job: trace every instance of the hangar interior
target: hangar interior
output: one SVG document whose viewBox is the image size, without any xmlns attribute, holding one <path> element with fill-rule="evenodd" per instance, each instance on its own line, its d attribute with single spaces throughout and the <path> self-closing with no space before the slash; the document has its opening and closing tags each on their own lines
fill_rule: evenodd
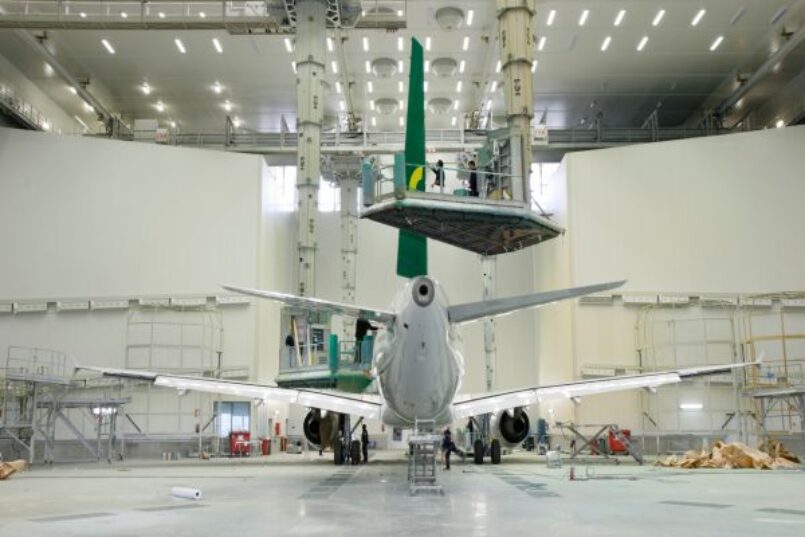
<svg viewBox="0 0 805 537">
<path fill-rule="evenodd" d="M 795 535 L 805 516 L 795 494 L 801 474 L 795 470 L 682 477 L 674 492 L 660 492 L 657 460 L 725 442 L 781 442 L 792 453 L 805 456 L 805 286 L 800 232 L 805 168 L 805 1 L 471 1 L 301 0 L 278 2 L 0 1 L 0 5 L 0 321 L 0 454 L 32 465 L 0 486 L 21 486 L 7 513 L 15 529 L 33 534 L 119 534 L 110 526 L 129 498 L 145 505 L 124 531 L 162 531 L 193 520 L 155 516 L 169 484 L 207 485 L 194 471 L 203 458 L 209 477 L 254 479 L 237 492 L 225 482 L 209 484 L 203 517 L 208 529 L 227 527 L 206 518 L 229 506 L 234 528 L 253 530 L 241 516 L 262 509 L 254 496 L 265 493 L 282 534 L 301 529 L 323 533 L 329 516 L 345 531 L 354 523 L 343 513 L 387 515 L 364 528 L 367 534 L 400 533 L 409 514 L 427 531 L 470 513 L 448 532 L 515 530 L 529 524 L 510 510 L 538 509 L 556 530 L 578 535 L 630 509 L 643 494 L 665 507 L 694 510 L 678 529 L 713 523 L 699 507 L 730 505 L 738 532 Z M 501 178 L 522 178 L 520 206 L 563 231 L 546 242 L 491 257 L 428 239 L 428 273 L 455 305 L 626 279 L 618 288 L 459 327 L 464 366 L 460 395 L 761 360 L 761 364 L 663 387 L 567 398 L 528 405 L 527 439 L 500 466 L 453 463 L 461 472 L 438 471 L 443 496 L 409 499 L 404 462 L 417 432 L 373 419 L 352 420 L 368 427 L 371 458 L 367 467 L 334 466 L 304 434 L 310 405 L 154 386 L 149 381 L 104 377 L 78 366 L 196 376 L 218 381 L 314 388 L 378 389 L 371 345 L 357 355 L 354 318 L 308 312 L 221 288 L 223 283 L 387 310 L 408 278 L 397 275 L 398 229 L 360 216 L 369 206 L 365 170 L 388 189 L 396 160 L 407 147 L 410 38 L 424 43 L 425 197 L 443 202 L 443 211 L 466 208 L 467 162 L 493 150 Z M 42 514 L 29 507 L 49 494 L 70 495 L 67 481 L 85 472 L 89 480 L 115 477 L 115 470 L 138 472 L 143 482 L 110 484 L 118 498 L 105 505 L 97 493 L 81 492 L 98 507 L 59 504 Z M 507 60 L 500 34 L 509 12 L 525 13 L 527 62 Z M 521 126 L 512 87 L 524 72 L 529 77 L 523 145 L 505 144 Z M 754 507 L 730 492 L 768 486 L 776 490 Z M 473 444 L 464 418 L 451 423 L 458 448 L 469 453 Z M 608 478 L 627 490 L 609 506 L 599 502 Z M 598 441 L 628 431 L 629 456 Z M 567 519 L 549 519 L 557 501 L 574 502 Z M 444 185 L 432 185 L 435 162 L 445 162 Z M 343 509 L 362 495 L 377 495 L 356 512 Z M 569 483 L 582 471 L 590 486 L 580 492 Z M 673 513 L 647 510 L 648 521 L 662 522 Z M 318 35 L 303 25 L 326 13 Z M 311 91 L 309 68 L 323 75 Z M 507 202 L 483 199 L 493 212 Z M 490 497 L 514 495 L 507 506 Z"/>
</svg>

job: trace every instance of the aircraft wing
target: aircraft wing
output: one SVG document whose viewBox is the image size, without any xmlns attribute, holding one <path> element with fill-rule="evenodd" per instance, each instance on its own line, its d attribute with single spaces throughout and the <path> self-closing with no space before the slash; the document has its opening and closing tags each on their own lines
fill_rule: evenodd
<svg viewBox="0 0 805 537">
<path fill-rule="evenodd" d="M 386 326 L 393 325 L 395 315 L 390 311 L 366 308 L 355 305 L 335 302 L 314 298 L 302 297 L 284 293 L 226 285 L 221 285 L 225 289 L 238 293 L 281 302 L 295 307 L 317 311 L 328 312 L 332 314 L 343 315 L 378 322 Z"/>
<path fill-rule="evenodd" d="M 462 323 L 484 318 L 502 315 L 523 309 L 540 306 L 558 301 L 587 295 L 620 287 L 627 282 L 624 281 L 606 283 L 566 289 L 476 302 L 449 306 L 448 311 L 448 316 L 451 323 Z"/>
<path fill-rule="evenodd" d="M 658 372 L 588 380 L 554 385 L 541 386 L 510 391 L 485 394 L 456 402 L 453 406 L 453 415 L 456 420 L 482 414 L 531 405 L 541 402 L 558 399 L 576 399 L 585 396 L 640 388 L 655 389 L 662 385 L 678 383 L 690 378 L 731 372 L 735 369 L 761 364 L 759 362 L 738 363 L 688 368 Z"/>
<path fill-rule="evenodd" d="M 369 395 L 345 394 L 320 390 L 282 388 L 270 385 L 220 379 L 166 374 L 144 371 L 78 366 L 78 369 L 88 370 L 100 373 L 104 376 L 152 382 L 156 386 L 184 390 L 223 394 L 247 398 L 296 404 L 301 406 L 360 416 L 367 418 L 378 419 L 381 414 L 381 403 L 378 395 Z"/>
</svg>

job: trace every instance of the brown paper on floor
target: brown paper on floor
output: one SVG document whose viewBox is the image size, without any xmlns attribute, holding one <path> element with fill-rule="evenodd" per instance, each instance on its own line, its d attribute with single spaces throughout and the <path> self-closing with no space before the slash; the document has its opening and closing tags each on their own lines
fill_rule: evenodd
<svg viewBox="0 0 805 537">
<path fill-rule="evenodd" d="M 0 480 L 5 480 L 13 474 L 26 468 L 27 462 L 22 459 L 8 462 L 0 462 Z"/>
<path fill-rule="evenodd" d="M 731 443 L 716 442 L 710 450 L 690 451 L 679 457 L 674 455 L 658 460 L 657 465 L 666 467 L 689 468 L 725 468 L 729 469 L 738 468 L 769 469 L 799 467 L 799 459 L 788 451 L 781 443 L 768 441 L 758 450 L 739 442 Z"/>
</svg>

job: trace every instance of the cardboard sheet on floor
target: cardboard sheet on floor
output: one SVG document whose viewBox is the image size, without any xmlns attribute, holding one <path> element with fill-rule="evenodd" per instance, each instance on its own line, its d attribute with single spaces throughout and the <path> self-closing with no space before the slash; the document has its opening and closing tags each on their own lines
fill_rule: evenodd
<svg viewBox="0 0 805 537">
<path fill-rule="evenodd" d="M 27 462 L 22 459 L 8 462 L 0 462 L 0 480 L 5 480 L 13 474 L 26 468 Z"/>
<path fill-rule="evenodd" d="M 681 456 L 672 455 L 657 461 L 658 466 L 692 469 L 697 468 L 718 468 L 735 469 L 739 468 L 760 469 L 794 468 L 799 467 L 799 459 L 791 453 L 779 442 L 767 441 L 758 449 L 752 448 L 740 442 L 730 443 L 716 442 L 710 450 L 690 451 Z"/>
</svg>

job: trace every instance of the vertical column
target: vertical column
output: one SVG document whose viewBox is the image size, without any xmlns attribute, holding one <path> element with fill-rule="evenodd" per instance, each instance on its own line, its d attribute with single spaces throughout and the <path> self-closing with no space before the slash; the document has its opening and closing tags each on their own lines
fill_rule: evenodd
<svg viewBox="0 0 805 537">
<path fill-rule="evenodd" d="M 535 11 L 535 0 L 497 0 L 497 12 L 504 93 L 509 134 L 512 168 L 512 178 L 511 193 L 513 199 L 530 203 L 529 177 L 532 157 L 530 138 L 530 124 L 533 117 L 533 87 L 531 70 L 533 59 L 533 18 Z"/>
<path fill-rule="evenodd" d="M 340 180 L 341 207 L 341 226 L 342 286 L 342 302 L 350 304 L 355 303 L 357 240 L 357 222 L 358 218 L 357 203 L 357 180 L 351 177 Z M 342 341 L 348 341 L 354 339 L 354 319 L 343 317 L 342 322 Z"/>
<path fill-rule="evenodd" d="M 297 158 L 298 222 L 298 293 L 303 296 L 315 295 L 315 264 L 316 236 L 315 223 L 320 175 L 320 137 L 323 112 L 323 78 L 325 70 L 326 20 L 326 5 L 324 0 L 297 0 L 296 5 L 297 18 L 296 37 L 298 153 Z"/>
<path fill-rule="evenodd" d="M 487 392 L 495 390 L 496 350 L 495 323 L 494 318 L 487 318 L 483 321 L 484 331 L 484 340 L 486 383 Z M 496 267 L 496 257 L 481 256 L 482 270 L 483 300 L 489 300 L 495 297 Z"/>
</svg>

